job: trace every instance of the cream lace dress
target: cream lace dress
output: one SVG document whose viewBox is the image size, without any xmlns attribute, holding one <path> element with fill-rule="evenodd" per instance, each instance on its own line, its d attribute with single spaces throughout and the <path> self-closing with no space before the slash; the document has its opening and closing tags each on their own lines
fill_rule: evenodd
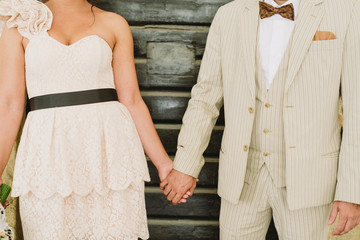
<svg viewBox="0 0 360 240">
<path fill-rule="evenodd" d="M 144 181 L 150 180 L 143 149 L 133 121 L 127 109 L 119 101 L 39 110 L 28 113 L 18 151 L 15 168 L 12 195 L 14 197 L 20 196 L 20 210 L 25 240 L 61 240 L 70 239 L 83 240 L 87 239 L 122 240 L 148 239 L 148 234 L 144 196 Z M 8 27 L 17 27 L 18 31 L 30 41 L 25 50 L 26 74 L 26 83 L 29 98 L 42 95 L 102 88 L 115 88 L 112 66 L 112 50 L 105 40 L 96 35 L 88 36 L 69 46 L 62 44 L 49 36 L 47 32 L 51 28 L 52 14 L 46 5 L 35 0 L 0 0 L 0 18 L 6 21 Z"/>
</svg>

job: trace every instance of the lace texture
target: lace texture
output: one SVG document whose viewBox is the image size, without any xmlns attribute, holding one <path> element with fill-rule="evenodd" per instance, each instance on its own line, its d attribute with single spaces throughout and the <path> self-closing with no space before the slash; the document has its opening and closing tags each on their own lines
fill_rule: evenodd
<svg viewBox="0 0 360 240">
<path fill-rule="evenodd" d="M 40 2 L 36 0 L 0 0 L 0 36 L 6 23 L 8 28 L 16 27 L 21 35 L 29 39 L 30 39 L 34 36 L 40 35 L 45 33 L 51 28 L 52 20 L 52 14 L 48 7 Z"/>
<path fill-rule="evenodd" d="M 42 239 L 114 240 L 134 240 L 139 237 L 148 239 L 144 198 L 144 181 L 150 181 L 146 160 L 140 139 L 130 114 L 124 105 L 119 102 L 110 102 L 37 110 L 28 114 L 23 130 L 16 159 L 12 189 L 12 197 L 20 196 L 21 216 L 25 238 L 33 240 Z M 115 88 L 114 77 L 112 66 L 112 50 L 104 39 L 96 35 L 90 35 L 69 46 L 62 44 L 48 35 L 47 30 L 51 27 L 52 15 L 47 6 L 35 0 L 1 0 L 1 16 L 6 16 L 8 26 L 17 27 L 20 33 L 30 39 L 25 51 L 26 84 L 29 98 L 41 95 L 105 88 Z"/>
<path fill-rule="evenodd" d="M 45 200 L 40 200 L 30 192 L 23 197 L 20 197 L 20 208 L 23 226 L 24 239 L 39 240 L 49 239 L 58 240 L 129 240 L 148 239 L 149 236 L 146 223 L 146 218 L 138 216 L 146 216 L 144 200 L 144 185 L 139 185 L 131 186 L 125 190 L 121 191 L 111 191 L 105 196 L 93 192 L 85 197 L 74 194 L 66 198 L 59 195 L 55 195 Z"/>
<path fill-rule="evenodd" d="M 46 199 L 58 192 L 63 198 L 75 193 L 81 196 L 85 196 L 94 191 L 102 195 L 108 194 L 109 190 L 123 190 L 127 188 L 133 183 L 138 183 L 149 180 L 145 156 L 135 127 L 127 110 L 121 103 L 115 102 L 102 103 L 53 109 L 40 110 L 29 113 L 24 127 L 16 161 L 13 185 L 12 196 L 23 196 L 30 191 L 40 199 Z"/>
</svg>

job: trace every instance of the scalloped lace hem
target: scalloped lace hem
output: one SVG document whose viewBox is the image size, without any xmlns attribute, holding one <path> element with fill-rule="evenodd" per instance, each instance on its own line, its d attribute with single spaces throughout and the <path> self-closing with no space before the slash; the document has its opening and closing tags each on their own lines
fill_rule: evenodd
<svg viewBox="0 0 360 240">
<path fill-rule="evenodd" d="M 46 191 L 39 191 L 39 189 L 44 190 L 44 187 L 36 188 L 32 186 L 22 187 L 19 188 L 14 185 L 11 196 L 14 197 L 20 197 L 24 196 L 30 192 L 40 199 L 47 199 L 57 194 L 64 198 L 68 197 L 73 194 L 83 197 L 87 196 L 94 192 L 98 194 L 103 196 L 107 195 L 111 191 L 116 191 L 120 192 L 135 186 L 136 187 L 150 181 L 150 179 L 144 178 L 137 178 L 139 179 L 125 181 L 127 183 L 120 185 L 114 185 L 102 186 L 100 187 L 95 185 L 92 187 L 86 189 L 82 189 L 71 187 L 63 187 L 64 190 L 54 189 L 49 189 Z"/>
<path fill-rule="evenodd" d="M 110 191 L 105 197 L 94 192 L 85 197 L 73 194 L 66 198 L 56 194 L 46 199 L 39 199 L 31 192 L 20 198 L 22 225 L 25 239 L 39 240 L 48 239 L 55 239 L 59 240 L 72 239 L 114 240 L 130 240 L 139 238 L 148 239 L 149 236 L 147 224 L 144 193 L 144 183 L 137 186 L 133 186 L 123 191 Z"/>
</svg>

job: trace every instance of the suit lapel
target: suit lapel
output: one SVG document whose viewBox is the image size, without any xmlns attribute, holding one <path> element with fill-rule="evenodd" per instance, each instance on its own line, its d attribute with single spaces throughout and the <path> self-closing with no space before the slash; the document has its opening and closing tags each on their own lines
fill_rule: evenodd
<svg viewBox="0 0 360 240">
<path fill-rule="evenodd" d="M 300 6 L 298 19 L 296 21 L 292 38 L 291 43 L 290 56 L 287 82 L 286 80 L 285 92 L 287 92 L 300 68 L 306 54 L 312 42 L 314 36 L 324 14 L 323 4 L 323 0 L 302 0 Z"/>
<path fill-rule="evenodd" d="M 252 98 L 255 103 L 255 77 L 256 65 L 255 58 L 256 54 L 257 38 L 259 19 L 259 5 L 258 0 L 246 0 L 246 2 L 244 5 L 244 10 L 241 16 L 241 20 L 239 24 L 239 28 L 240 28 L 239 32 L 241 41 L 240 42 L 241 47 L 240 48 L 242 54 L 239 56 L 244 56 L 244 63 L 246 72 L 246 76 L 248 84 L 252 97 Z"/>
</svg>

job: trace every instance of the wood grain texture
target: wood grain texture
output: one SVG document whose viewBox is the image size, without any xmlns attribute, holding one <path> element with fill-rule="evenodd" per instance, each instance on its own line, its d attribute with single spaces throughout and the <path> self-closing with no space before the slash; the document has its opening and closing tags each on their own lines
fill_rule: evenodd
<svg viewBox="0 0 360 240">
<path fill-rule="evenodd" d="M 184 89 L 189 91 L 196 82 L 202 56 L 204 51 L 206 39 L 209 28 L 207 27 L 196 26 L 156 25 L 141 26 L 143 27 L 135 26 L 131 28 L 133 32 L 136 61 L 137 73 L 141 89 L 169 88 L 174 89 Z M 165 49 L 170 45 L 176 46 L 175 48 Z M 163 57 L 156 53 L 157 52 L 163 52 Z M 187 46 L 182 48 L 178 46 Z M 192 53 L 189 53 L 189 47 Z M 165 59 L 170 58 L 170 60 Z"/>
<path fill-rule="evenodd" d="M 157 90 L 161 89 L 162 90 L 166 89 L 177 90 L 185 90 L 190 91 L 193 85 L 196 83 L 197 75 L 199 71 L 199 62 L 195 62 L 193 74 L 185 75 L 163 74 L 152 74 L 148 73 L 148 63 L 147 59 L 137 59 L 135 60 L 138 79 L 139 85 L 142 90 Z"/>
<path fill-rule="evenodd" d="M 162 192 L 158 187 L 148 187 L 146 190 L 146 199 L 147 211 L 149 216 L 166 217 L 189 217 L 209 219 L 217 220 L 219 216 L 220 206 L 220 198 L 216 194 L 216 189 L 200 189 L 196 190 L 194 195 L 188 199 L 187 203 L 174 206 L 168 201 Z"/>
<path fill-rule="evenodd" d="M 155 220 L 149 219 L 150 240 L 211 240 L 215 240 L 219 239 L 219 229 L 217 221 L 198 221 L 194 220 L 190 221 L 182 220 Z"/>
<path fill-rule="evenodd" d="M 159 0 L 155 1 L 137 0 L 128 1 L 126 0 L 108 0 L 100 3 L 101 8 L 119 13 L 127 19 L 130 23 L 137 24 L 141 24 L 145 22 L 166 23 L 177 23 L 200 24 L 210 24 L 215 13 L 220 6 L 230 2 L 230 0 L 185 0 L 181 1 L 173 0 Z"/>
<path fill-rule="evenodd" d="M 185 96 L 176 96 L 176 93 L 166 92 L 163 94 L 157 95 L 150 93 L 150 95 L 143 93 L 143 98 L 148 107 L 151 114 L 152 118 L 155 123 L 182 123 L 182 118 L 188 105 L 189 97 Z M 224 125 L 224 114 L 222 110 L 219 118 L 216 125 Z"/>
<path fill-rule="evenodd" d="M 150 218 L 149 222 L 150 240 L 214 240 L 219 240 L 219 225 L 218 221 L 194 220 L 190 221 L 182 220 L 172 220 L 167 219 L 159 220 Z M 269 230 L 265 240 L 279 240 L 273 222 L 271 222 Z M 192 232 L 192 235 L 188 234 Z"/>
<path fill-rule="evenodd" d="M 175 25 L 147 25 L 143 26 L 132 26 L 131 29 L 133 35 L 134 41 L 135 57 L 146 57 L 147 53 L 147 43 L 152 42 L 175 42 L 190 43 L 194 45 L 195 49 L 195 55 L 200 60 L 204 52 L 205 47 L 206 39 L 209 29 L 209 27 L 203 26 L 197 26 Z"/>
</svg>

